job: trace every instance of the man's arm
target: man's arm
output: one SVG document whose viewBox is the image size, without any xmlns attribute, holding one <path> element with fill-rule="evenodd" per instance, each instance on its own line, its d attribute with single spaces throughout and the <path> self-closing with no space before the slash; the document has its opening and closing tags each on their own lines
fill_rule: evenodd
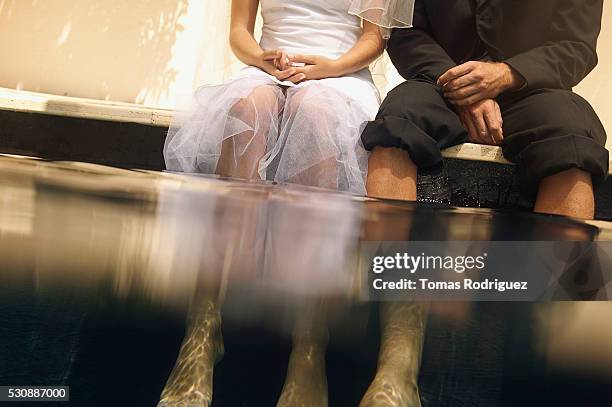
<svg viewBox="0 0 612 407">
<path fill-rule="evenodd" d="M 388 52 L 391 59 L 400 74 L 406 79 L 413 79 L 417 77 L 424 77 L 435 83 L 440 75 L 456 65 L 446 52 L 432 37 L 424 0 L 416 0 L 413 21 L 413 28 L 403 29 L 394 29 L 388 43 Z"/>
<path fill-rule="evenodd" d="M 406 79 L 424 78 L 434 83 L 446 72 L 455 67 L 455 63 L 441 46 L 432 37 L 424 0 L 416 0 L 414 14 L 413 29 L 394 29 L 388 44 L 388 52 L 392 61 L 400 74 Z M 491 98 L 466 107 L 457 107 L 456 110 L 468 133 L 470 141 L 485 144 L 500 144 L 503 140 L 503 121 L 499 107 L 496 101 Z"/>
<path fill-rule="evenodd" d="M 523 76 L 526 88 L 550 88 L 569 89 L 581 82 L 597 64 L 598 60 L 596 51 L 597 39 L 600 33 L 603 8 L 603 0 L 562 0 L 551 27 L 553 37 L 551 41 L 541 46 L 507 59 L 506 63 Z"/>
</svg>

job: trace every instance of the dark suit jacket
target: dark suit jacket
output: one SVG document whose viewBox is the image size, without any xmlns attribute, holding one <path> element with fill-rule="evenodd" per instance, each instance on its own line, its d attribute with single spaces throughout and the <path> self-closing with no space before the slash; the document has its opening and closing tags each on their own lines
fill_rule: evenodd
<svg viewBox="0 0 612 407">
<path fill-rule="evenodd" d="M 543 88 L 570 89 L 581 81 L 597 64 L 596 46 L 601 27 L 603 0 L 416 0 L 413 29 L 394 29 L 388 44 L 388 51 L 393 62 L 402 76 L 407 79 L 424 78 L 434 81 L 449 68 L 475 58 L 506 62 L 526 79 L 526 88 Z M 473 50 L 477 43 L 488 55 L 483 58 Z"/>
</svg>

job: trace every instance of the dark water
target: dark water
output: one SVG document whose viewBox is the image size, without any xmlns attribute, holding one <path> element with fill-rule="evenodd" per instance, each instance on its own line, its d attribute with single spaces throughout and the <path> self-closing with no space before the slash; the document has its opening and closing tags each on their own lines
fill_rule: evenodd
<svg viewBox="0 0 612 407">
<path fill-rule="evenodd" d="M 323 296 L 330 302 L 328 321 L 330 340 L 326 355 L 329 406 L 357 406 L 376 372 L 380 332 L 379 304 L 361 301 L 351 288 L 352 276 L 333 271 L 350 267 L 356 240 L 371 238 L 375 240 L 599 240 L 609 231 L 572 220 L 518 213 L 446 208 L 443 190 L 435 205 L 357 200 L 347 196 L 312 189 L 116 170 L 103 167 L 0 158 L 0 381 L 0 385 L 70 385 L 72 406 L 155 406 L 176 360 L 185 331 L 188 308 L 196 285 L 208 286 L 219 279 L 224 280 L 222 314 L 225 355 L 215 369 L 213 406 L 274 406 L 281 393 L 291 349 L 291 327 L 304 299 Z M 602 303 L 583 309 L 581 304 L 479 303 L 432 304 L 426 330 L 419 383 L 422 406 L 612 405 L 612 370 L 608 324 L 612 319 L 612 308 Z M 576 330 L 583 335 L 563 347 L 554 345 L 555 336 L 571 336 Z M 590 319 L 572 328 L 586 314 Z M 274 248 L 262 254 L 261 246 Z M 588 359 L 595 352 L 600 358 Z"/>
</svg>

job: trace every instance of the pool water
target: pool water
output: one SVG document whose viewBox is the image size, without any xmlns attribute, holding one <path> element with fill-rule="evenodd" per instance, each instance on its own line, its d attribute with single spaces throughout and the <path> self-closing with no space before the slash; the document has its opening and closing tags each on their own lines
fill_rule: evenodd
<svg viewBox="0 0 612 407">
<path fill-rule="evenodd" d="M 376 371 L 380 336 L 380 303 L 364 301 L 359 290 L 355 253 L 361 240 L 598 240 L 609 233 L 604 223 L 597 227 L 574 220 L 521 213 L 451 208 L 441 204 L 414 204 L 363 199 L 312 188 L 119 169 L 79 163 L 54 163 L 24 158 L 0 158 L 0 385 L 70 386 L 70 406 L 155 406 L 178 356 L 195 288 L 218 290 L 225 354 L 214 370 L 213 406 L 275 406 L 282 391 L 292 345 L 292 328 L 304 305 L 324 298 L 329 341 L 325 359 L 329 406 L 358 406 Z M 431 303 L 425 336 L 419 383 L 422 406 L 612 405 L 612 360 L 608 324 L 612 310 L 608 303 L 543 304 L 524 302 Z"/>
</svg>

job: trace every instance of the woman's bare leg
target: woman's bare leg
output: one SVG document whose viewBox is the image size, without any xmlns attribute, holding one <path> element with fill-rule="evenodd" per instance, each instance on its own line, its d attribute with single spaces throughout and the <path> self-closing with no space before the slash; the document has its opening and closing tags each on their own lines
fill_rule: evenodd
<svg viewBox="0 0 612 407">
<path fill-rule="evenodd" d="M 307 133 L 288 134 L 284 148 L 283 154 L 291 158 L 289 163 L 283 161 L 278 165 L 285 170 L 280 177 L 280 181 L 335 190 L 339 188 L 340 165 L 338 156 L 333 154 L 335 149 L 336 151 L 338 119 L 334 114 L 330 92 L 325 86 L 312 85 L 302 89 L 292 89 L 288 91 L 287 101 L 284 113 L 284 123 L 289 123 L 292 130 L 296 128 L 296 123 L 303 123 L 307 120 L 311 125 L 297 125 L 298 128 L 303 128 Z M 299 168 L 297 172 L 288 177 L 290 163 L 292 172 Z M 310 154 L 304 154 L 305 149 Z M 339 103 L 344 103 L 340 99 Z"/>
<path fill-rule="evenodd" d="M 277 125 L 273 121 L 273 117 L 258 117 L 258 112 L 266 112 L 272 110 L 276 110 L 275 114 L 279 114 L 281 110 L 279 106 L 278 89 L 272 85 L 264 85 L 254 89 L 250 96 L 239 101 L 232 109 L 229 114 L 250 125 L 255 131 L 247 131 L 224 140 L 222 144 L 222 148 L 216 171 L 218 175 L 247 179 L 259 179 L 258 170 L 260 160 L 266 154 L 267 138 L 271 126 Z M 270 109 L 258 109 L 258 106 L 270 106 Z"/>
<path fill-rule="evenodd" d="M 186 333 L 175 365 L 167 381 L 161 396 L 158 407 L 177 407 L 181 406 L 198 407 L 209 407 L 212 402 L 213 380 L 213 368 L 216 362 L 223 356 L 224 350 L 221 332 L 221 318 L 217 296 L 209 291 L 200 294 L 196 297 L 189 313 Z"/>
<path fill-rule="evenodd" d="M 182 344 L 177 361 L 161 395 L 160 407 L 177 407 L 181 406 L 198 407 L 210 406 L 212 401 L 214 364 L 222 357 L 224 350 L 221 332 L 220 299 L 219 301 L 220 281 L 208 280 L 199 287 L 194 297 L 193 304 L 190 310 L 185 338 Z M 258 163 L 265 153 L 268 131 L 273 123 L 267 122 L 261 117 L 257 117 L 257 106 L 262 103 L 278 106 L 277 91 L 272 86 L 262 86 L 255 89 L 249 97 L 238 102 L 229 114 L 239 118 L 246 123 L 258 124 L 258 132 L 245 132 L 227 139 L 223 142 L 221 155 L 217 168 L 217 173 L 226 176 L 248 179 L 258 179 Z M 255 241 L 255 230 L 247 226 L 248 230 L 240 231 L 248 239 Z M 231 214 L 234 218 L 243 216 L 246 220 L 253 215 L 247 207 L 244 212 Z M 225 216 L 221 215 L 219 227 L 224 227 L 222 220 Z M 221 268 L 220 262 L 217 270 L 220 276 Z M 219 242 L 223 247 L 226 242 Z M 245 226 L 253 223 L 245 222 Z M 222 247 L 220 254 L 224 251 Z"/>
<path fill-rule="evenodd" d="M 327 320 L 321 306 L 310 303 L 307 307 L 300 308 L 293 334 L 293 346 L 288 366 L 286 379 L 277 407 L 327 407 L 328 403 L 327 392 L 327 383 L 325 369 L 325 355 L 328 339 Z"/>
<path fill-rule="evenodd" d="M 224 352 L 221 330 L 222 279 L 224 274 L 232 270 L 245 267 L 241 260 L 242 256 L 254 259 L 258 257 L 257 234 L 257 218 L 258 204 L 227 208 L 222 200 L 215 215 L 217 229 L 228 226 L 224 219 L 230 218 L 242 227 L 234 233 L 229 233 L 226 237 L 229 241 L 216 241 L 218 255 L 205 260 L 207 269 L 200 275 L 188 317 L 186 334 L 175 365 L 161 396 L 160 407 L 208 407 L 212 401 L 214 365 L 220 360 Z M 239 250 L 241 256 L 235 257 L 232 253 Z M 240 241 L 241 246 L 237 249 L 231 248 Z"/>
<path fill-rule="evenodd" d="M 286 181 L 296 184 L 318 187 L 334 190 L 338 189 L 339 166 L 336 157 L 332 157 L 322 161 L 303 171 Z"/>
</svg>

